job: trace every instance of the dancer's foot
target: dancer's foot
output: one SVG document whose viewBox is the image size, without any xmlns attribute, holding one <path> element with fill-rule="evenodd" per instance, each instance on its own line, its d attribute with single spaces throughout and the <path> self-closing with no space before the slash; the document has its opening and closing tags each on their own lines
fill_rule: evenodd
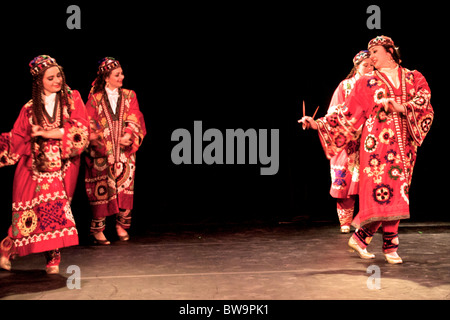
<svg viewBox="0 0 450 320">
<path fill-rule="evenodd" d="M 46 269 L 46 273 L 50 275 L 57 274 L 59 274 L 59 265 L 61 260 L 61 256 L 60 251 L 57 249 L 45 253 L 45 254 L 47 261 Z"/>
<path fill-rule="evenodd" d="M 364 259 L 374 259 L 375 257 L 375 255 L 368 252 L 366 248 L 364 248 L 364 249 L 360 247 L 356 240 L 354 240 L 353 236 L 349 238 L 348 246 L 353 250 L 351 251 L 356 251 L 361 258 Z"/>
<path fill-rule="evenodd" d="M 94 239 L 94 243 L 100 245 L 110 245 L 110 241 L 108 241 L 103 233 L 104 232 L 99 232 L 92 235 Z"/>
<path fill-rule="evenodd" d="M 119 237 L 120 241 L 128 241 L 130 239 L 129 235 L 125 229 L 119 224 L 116 225 L 116 230 Z"/>
<path fill-rule="evenodd" d="M 0 268 L 4 269 L 5 270 L 10 271 L 11 269 L 11 264 L 10 260 L 6 257 L 2 255 L 0 259 Z"/>
<path fill-rule="evenodd" d="M 344 226 L 346 225 L 340 227 L 342 228 L 340 229 L 341 233 L 346 234 L 350 233 L 350 226 Z"/>
<path fill-rule="evenodd" d="M 398 252 L 393 252 L 385 254 L 385 258 L 388 263 L 391 264 L 399 264 L 403 263 L 403 262 L 401 258 L 397 253 Z"/>
</svg>

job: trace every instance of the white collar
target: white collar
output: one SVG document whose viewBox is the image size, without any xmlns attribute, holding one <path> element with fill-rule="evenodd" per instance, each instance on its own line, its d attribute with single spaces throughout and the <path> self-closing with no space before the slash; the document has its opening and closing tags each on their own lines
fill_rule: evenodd
<svg viewBox="0 0 450 320">
<path fill-rule="evenodd" d="M 52 117 L 54 113 L 55 103 L 57 93 L 53 93 L 47 96 L 43 94 L 44 106 L 49 116 L 50 115 Z"/>
<path fill-rule="evenodd" d="M 110 106 L 114 114 L 116 113 L 118 100 L 119 98 L 119 92 L 118 88 L 116 88 L 113 90 L 110 89 L 105 86 L 105 90 L 108 96 L 108 101 L 109 99 Z"/>
<path fill-rule="evenodd" d="M 53 93 L 47 96 L 45 95 L 43 95 L 44 100 L 44 104 L 47 106 L 48 105 L 52 105 L 53 108 L 53 106 L 56 98 L 56 94 L 58 93 Z"/>
<path fill-rule="evenodd" d="M 110 95 L 114 96 L 119 94 L 118 88 L 116 88 L 113 90 L 112 90 L 107 87 L 105 87 L 106 92 L 109 96 Z"/>
<path fill-rule="evenodd" d="M 379 71 L 384 73 L 387 74 L 393 74 L 398 72 L 399 65 L 397 63 L 396 67 L 392 68 L 380 68 Z"/>
</svg>

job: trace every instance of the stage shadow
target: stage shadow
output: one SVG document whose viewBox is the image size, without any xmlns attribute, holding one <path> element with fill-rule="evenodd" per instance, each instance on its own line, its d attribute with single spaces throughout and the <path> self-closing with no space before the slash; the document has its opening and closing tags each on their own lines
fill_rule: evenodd
<svg viewBox="0 0 450 320">
<path fill-rule="evenodd" d="M 67 278 L 60 275 L 47 275 L 44 270 L 18 270 L 10 272 L 1 270 L 0 273 L 0 280 L 1 284 L 0 291 L 0 299 L 6 297 L 13 295 L 20 294 L 36 293 L 54 290 L 62 288 L 67 285 Z"/>
<path fill-rule="evenodd" d="M 448 271 L 448 265 L 441 265 L 438 263 L 433 263 L 420 261 L 408 260 L 402 264 L 396 265 L 392 265 L 388 264 L 383 261 L 371 260 L 366 261 L 361 261 L 361 265 L 365 267 L 361 269 L 338 269 L 332 270 L 314 271 L 305 273 L 306 276 L 323 275 L 336 275 L 359 276 L 366 276 L 368 277 L 373 274 L 373 269 L 368 268 L 374 266 L 379 267 L 380 275 L 381 279 L 390 279 L 410 281 L 424 287 L 432 288 L 450 284 L 450 279 Z"/>
</svg>

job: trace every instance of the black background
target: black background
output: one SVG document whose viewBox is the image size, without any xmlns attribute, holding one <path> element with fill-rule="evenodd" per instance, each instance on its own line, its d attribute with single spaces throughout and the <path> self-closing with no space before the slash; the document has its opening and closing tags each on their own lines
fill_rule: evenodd
<svg viewBox="0 0 450 320">
<path fill-rule="evenodd" d="M 340 3 L 319 2 L 305 6 L 283 4 L 278 2 L 246 4 L 225 2 L 200 3 L 196 2 L 157 4 L 153 2 L 57 2 L 2 5 L 1 38 L 1 103 L 0 132 L 10 132 L 22 106 L 31 98 L 31 79 L 28 64 L 36 55 L 47 54 L 55 58 L 64 68 L 68 84 L 80 92 L 85 102 L 97 71 L 98 61 L 107 55 L 119 59 L 125 72 L 124 88 L 135 90 L 146 121 L 148 134 L 138 154 L 133 232 L 145 231 L 162 224 L 193 224 L 291 221 L 301 217 L 317 221 L 337 221 L 335 201 L 329 194 L 330 183 L 329 164 L 323 152 L 316 132 L 303 132 L 297 122 L 302 114 L 301 104 L 305 100 L 309 115 L 320 105 L 319 117 L 324 115 L 335 89 L 352 68 L 352 57 L 377 35 L 389 35 L 400 48 L 404 67 L 419 70 L 426 78 L 432 90 L 432 102 L 435 112 L 435 123 L 419 152 L 410 194 L 411 216 L 414 221 L 448 221 L 446 184 L 449 180 L 446 155 L 448 107 L 444 98 L 447 91 L 446 40 L 448 27 L 445 8 L 437 4 L 395 3 L 377 3 L 381 9 L 381 30 L 370 30 L 366 27 L 368 2 Z M 170 152 L 176 143 L 171 141 L 171 133 L 178 128 L 185 128 L 193 132 L 194 120 L 203 121 L 203 129 L 280 129 L 280 166 L 278 174 L 273 176 L 260 176 L 260 165 L 173 165 Z M 5 233 L 11 221 L 12 181 L 15 167 L 1 168 L 0 211 L 0 231 Z M 91 216 L 84 190 L 84 167 L 82 167 L 73 204 L 73 211 L 82 237 L 87 233 Z M 66 27 L 67 7 L 76 3 L 81 9 L 81 30 L 70 30 Z"/>
</svg>

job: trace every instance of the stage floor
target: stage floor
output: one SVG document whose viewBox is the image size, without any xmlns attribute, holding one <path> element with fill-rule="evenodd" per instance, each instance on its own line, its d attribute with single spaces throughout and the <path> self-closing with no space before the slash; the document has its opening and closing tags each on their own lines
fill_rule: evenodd
<svg viewBox="0 0 450 320">
<path fill-rule="evenodd" d="M 59 275 L 49 276 L 44 271 L 44 258 L 42 253 L 14 259 L 12 272 L 0 271 L 0 299 L 63 300 L 282 300 L 326 299 L 450 299 L 450 223 L 431 224 L 402 222 L 400 226 L 400 255 L 405 263 L 401 265 L 390 265 L 385 262 L 381 249 L 381 233 L 376 234 L 369 248 L 377 257 L 372 260 L 363 260 L 346 248 L 349 235 L 341 235 L 337 225 L 321 224 L 245 225 L 202 226 L 182 226 L 160 232 L 152 232 L 134 237 L 127 243 L 113 242 L 109 247 L 91 246 L 86 244 L 62 250 L 62 261 Z M 77 283 L 69 266 L 77 266 L 82 280 Z M 67 285 L 68 280 L 74 287 L 79 283 L 80 289 L 69 289 Z"/>
</svg>

